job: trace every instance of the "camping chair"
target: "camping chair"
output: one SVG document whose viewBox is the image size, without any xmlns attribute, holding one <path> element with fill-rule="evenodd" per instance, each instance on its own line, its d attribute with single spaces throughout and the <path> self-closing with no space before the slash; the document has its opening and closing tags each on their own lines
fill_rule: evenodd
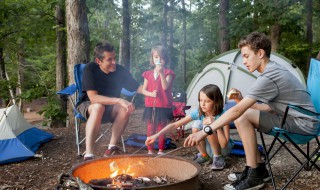
<svg viewBox="0 0 320 190">
<path fill-rule="evenodd" d="M 173 120 L 174 122 L 179 120 L 185 117 L 186 115 L 185 110 L 191 109 L 189 108 L 192 106 L 186 106 L 185 95 L 182 93 L 176 93 L 173 97 L 173 104 L 172 102 L 173 108 Z M 185 127 L 184 125 L 176 129 L 177 135 L 173 134 L 172 133 L 172 137 L 174 140 L 178 140 L 180 137 L 184 138 L 185 132 Z"/>
<path fill-rule="evenodd" d="M 80 127 L 81 121 L 85 122 L 86 120 L 77 109 L 77 104 L 80 100 L 82 93 L 82 74 L 86 64 L 78 64 L 74 66 L 74 74 L 75 84 L 72 84 L 64 89 L 56 93 L 63 97 L 67 97 L 71 103 L 73 109 L 75 121 L 75 130 L 76 140 L 77 152 L 78 156 L 85 155 L 85 151 L 82 155 L 80 152 L 80 145 L 85 141 L 85 137 L 83 137 L 80 141 Z M 129 97 L 133 97 L 131 99 L 132 103 L 134 99 L 136 94 L 135 92 L 131 92 L 123 88 L 121 91 L 121 94 Z M 111 123 L 109 128 L 108 126 L 103 133 L 102 131 L 100 135 L 95 142 L 97 142 L 105 135 L 109 132 L 112 127 L 112 124 Z M 123 151 L 126 152 L 126 150 L 124 140 L 122 134 L 121 136 L 121 140 L 123 148 Z"/>
<path fill-rule="evenodd" d="M 262 132 L 260 132 L 260 135 L 265 153 L 266 164 L 268 165 L 269 171 L 274 189 L 276 189 L 276 186 L 270 163 L 271 160 L 279 150 L 283 147 L 291 154 L 300 165 L 300 166 L 294 173 L 281 189 L 285 189 L 289 184 L 299 173 L 303 168 L 310 171 L 313 166 L 320 172 L 320 168 L 316 164 L 316 162 L 319 157 L 317 154 L 320 148 L 320 145 L 318 137 L 320 136 L 320 132 L 318 132 L 318 135 L 308 135 L 308 136 L 292 133 L 277 127 L 274 127 L 268 135 L 274 136 L 273 140 L 269 146 L 269 149 L 267 149 Z M 289 109 L 293 109 L 307 115 L 320 117 L 320 97 L 318 94 L 320 90 L 320 61 L 313 59 L 311 59 L 310 67 L 309 72 L 307 84 L 307 90 L 310 94 L 317 113 L 304 109 L 298 106 L 292 105 L 288 105 L 285 111 L 282 122 L 282 126 L 284 125 Z M 311 153 L 310 146 L 311 140 L 315 141 L 316 143 L 315 147 Z M 303 157 L 299 159 L 298 156 L 293 153 L 292 149 L 296 149 Z M 286 143 L 290 141 L 294 148 L 289 148 Z M 275 142 L 279 142 L 280 144 L 278 148 L 274 147 Z M 301 145 L 305 145 L 306 143 L 306 148 L 302 148 Z"/>
</svg>

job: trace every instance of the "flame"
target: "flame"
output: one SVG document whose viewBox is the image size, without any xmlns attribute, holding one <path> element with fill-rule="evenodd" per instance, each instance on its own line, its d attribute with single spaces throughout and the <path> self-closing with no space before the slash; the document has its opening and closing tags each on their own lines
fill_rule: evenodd
<svg viewBox="0 0 320 190">
<path fill-rule="evenodd" d="M 133 165 L 129 165 L 127 168 L 123 169 L 122 170 L 118 168 L 117 170 L 113 171 L 110 175 L 111 178 L 114 178 L 119 175 L 124 174 L 132 176 L 136 176 L 135 175 L 134 171 L 130 171 L 133 167 L 140 166 L 144 166 L 144 163 L 141 161 L 137 162 L 139 163 Z"/>
<path fill-rule="evenodd" d="M 118 175 L 119 169 L 115 171 L 109 176 L 112 178 L 116 177 Z"/>
</svg>

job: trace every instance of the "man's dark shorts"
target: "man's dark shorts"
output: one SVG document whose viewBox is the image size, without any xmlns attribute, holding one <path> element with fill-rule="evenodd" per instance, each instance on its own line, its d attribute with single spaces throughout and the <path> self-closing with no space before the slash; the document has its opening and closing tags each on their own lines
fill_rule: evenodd
<svg viewBox="0 0 320 190">
<path fill-rule="evenodd" d="M 281 128 L 282 116 L 280 116 L 276 114 L 273 113 L 260 111 L 259 126 L 258 131 L 266 133 L 269 133 L 273 127 L 276 127 Z M 299 128 L 299 127 L 294 121 L 292 117 L 291 116 L 287 116 L 286 122 L 283 127 L 286 130 L 290 132 L 305 135 L 311 135 Z"/>
<path fill-rule="evenodd" d="M 113 119 L 112 116 L 113 105 L 107 105 L 106 104 L 105 109 L 102 119 L 101 123 L 105 123 L 112 122 L 114 121 L 114 117 Z M 91 101 L 85 101 L 86 102 L 82 102 L 80 105 L 79 104 L 77 108 L 83 117 L 87 120 L 89 118 L 89 114 L 88 109 L 91 103 L 89 102 Z"/>
</svg>

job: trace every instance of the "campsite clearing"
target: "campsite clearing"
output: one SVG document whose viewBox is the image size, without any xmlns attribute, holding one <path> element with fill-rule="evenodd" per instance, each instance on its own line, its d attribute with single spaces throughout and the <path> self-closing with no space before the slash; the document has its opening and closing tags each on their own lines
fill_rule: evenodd
<svg viewBox="0 0 320 190">
<path fill-rule="evenodd" d="M 76 157 L 75 138 L 73 128 L 58 128 L 54 129 L 40 128 L 54 134 L 54 139 L 49 142 L 42 145 L 36 153 L 42 154 L 43 158 L 34 158 L 21 162 L 3 165 L 0 166 L 0 189 L 7 190 L 18 190 L 22 189 L 26 190 L 51 190 L 55 188 L 58 183 L 58 176 L 63 173 L 68 173 L 73 166 L 83 160 Z M 223 185 L 228 183 L 227 176 L 232 171 L 239 171 L 243 169 L 245 161 L 243 157 L 230 156 L 226 159 L 228 165 L 226 169 L 222 171 L 216 171 L 214 172 L 210 170 L 210 165 L 203 166 L 199 176 L 201 186 L 200 189 L 207 190 L 222 189 Z M 303 171 L 297 178 L 294 183 L 289 186 L 288 189 L 304 189 L 313 190 L 320 189 L 319 176 L 320 173 L 313 169 L 310 171 Z M 286 174 L 291 173 L 295 162 L 284 152 L 281 157 L 277 157 L 274 163 L 275 167 L 275 173 L 279 182 L 283 183 Z M 141 121 L 142 108 L 136 110 L 130 119 L 128 127 L 125 133 L 125 138 L 134 133 L 144 134 L 146 131 L 146 125 Z M 27 120 L 33 124 L 41 125 L 41 118 L 36 113 L 44 103 L 42 98 L 24 106 L 31 107 L 33 112 L 23 114 Z M 192 160 L 196 152 L 196 148 L 188 148 L 171 154 L 177 156 Z M 102 141 L 97 144 L 97 151 L 99 158 L 103 155 L 109 136 L 102 138 Z M 236 130 L 231 130 L 232 138 L 237 138 Z M 267 183 L 265 190 L 272 190 L 271 183 Z M 175 144 L 179 147 L 184 140 L 181 139 Z M 127 148 L 130 153 L 134 152 L 137 148 Z M 147 153 L 144 149 L 141 153 Z"/>
</svg>

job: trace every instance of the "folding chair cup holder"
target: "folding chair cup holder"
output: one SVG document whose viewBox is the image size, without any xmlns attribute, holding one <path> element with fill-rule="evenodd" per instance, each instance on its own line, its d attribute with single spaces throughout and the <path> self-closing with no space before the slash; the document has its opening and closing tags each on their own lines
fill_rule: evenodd
<svg viewBox="0 0 320 190">
<path fill-rule="evenodd" d="M 82 156 L 86 153 L 85 152 L 81 153 L 80 150 L 80 145 L 84 142 L 86 137 L 85 136 L 81 138 L 80 135 L 80 128 L 81 122 L 85 122 L 86 120 L 81 114 L 77 108 L 76 106 L 79 102 L 81 97 L 82 91 L 82 74 L 86 64 L 76 64 L 74 67 L 74 76 L 75 84 L 72 84 L 58 92 L 57 93 L 61 98 L 65 100 L 69 100 L 72 106 L 75 120 L 75 132 L 76 142 L 77 152 L 78 156 Z M 112 127 L 112 123 L 107 123 L 108 126 L 101 132 L 99 136 L 95 141 L 96 144 L 103 136 L 104 136 L 109 132 Z M 131 98 L 132 103 L 135 97 L 136 93 L 137 92 L 132 92 L 127 90 L 123 88 L 121 91 L 121 94 Z M 124 153 L 126 150 L 123 136 L 121 134 L 121 141 Z"/>
<path fill-rule="evenodd" d="M 281 189 L 285 189 L 294 179 L 299 173 L 303 169 L 307 170 L 311 170 L 313 167 L 320 171 L 319 167 L 316 163 L 320 155 L 319 153 L 320 145 L 319 140 L 320 134 L 320 130 L 317 135 L 303 135 L 292 133 L 278 127 L 274 127 L 271 132 L 266 135 L 271 135 L 274 137 L 271 143 L 267 148 L 262 132 L 260 132 L 260 135 L 265 154 L 265 161 L 268 167 L 274 189 L 277 189 L 274 177 L 272 170 L 272 165 L 271 161 L 281 148 L 285 148 L 300 165 L 300 166 L 288 179 L 284 185 Z M 312 116 L 317 116 L 320 120 L 320 96 L 316 94 L 320 91 L 320 61 L 313 59 L 311 59 L 310 67 L 308 77 L 307 86 L 307 90 L 315 107 L 317 113 L 304 109 L 298 106 L 290 105 L 287 106 L 282 122 L 282 126 L 284 125 L 289 109 L 293 109 L 307 115 Z M 298 153 L 294 153 L 291 147 L 287 146 L 289 141 L 291 144 Z M 311 141 L 315 141 L 316 143 L 315 147 L 311 150 Z M 279 147 L 274 146 L 277 141 L 280 144 Z M 298 154 L 303 158 L 298 158 Z M 305 147 L 300 145 L 307 145 Z"/>
</svg>

